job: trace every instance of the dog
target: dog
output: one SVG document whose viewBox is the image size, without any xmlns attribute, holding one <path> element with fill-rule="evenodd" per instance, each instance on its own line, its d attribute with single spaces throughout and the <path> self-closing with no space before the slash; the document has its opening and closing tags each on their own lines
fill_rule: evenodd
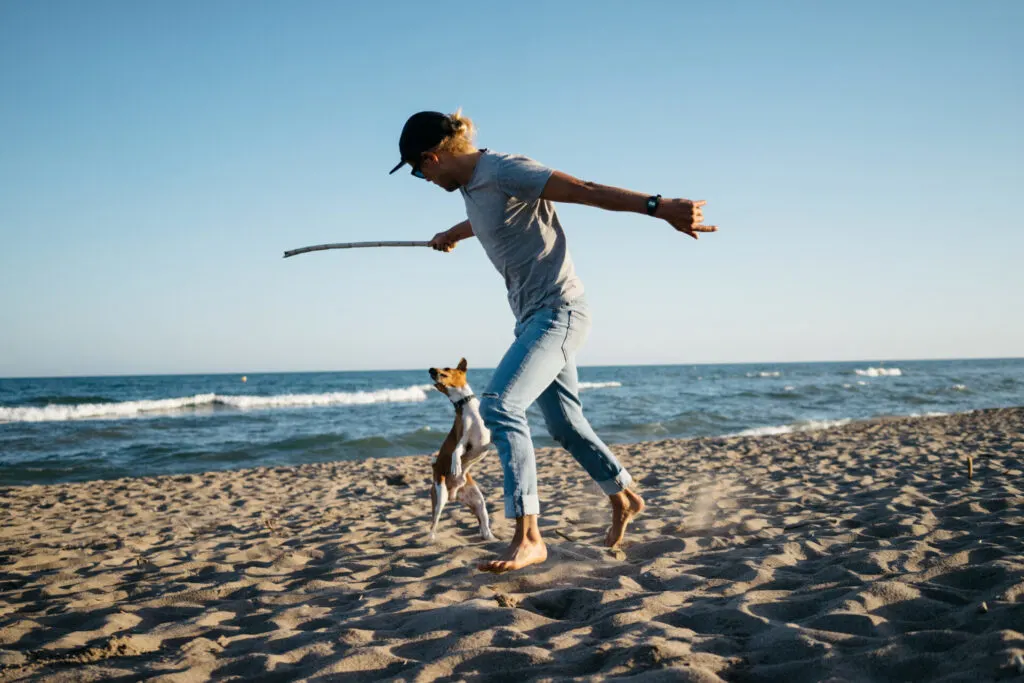
<svg viewBox="0 0 1024 683">
<path fill-rule="evenodd" d="M 427 542 L 434 542 L 442 511 L 449 500 L 459 500 L 471 508 L 479 520 L 481 540 L 495 540 L 490 527 L 484 496 L 468 471 L 487 454 L 491 445 L 491 435 L 480 414 L 479 401 L 473 393 L 466 379 L 467 362 L 463 357 L 455 368 L 429 368 L 428 372 L 436 389 L 447 396 L 455 408 L 454 423 L 433 462 L 431 495 L 432 507 L 432 522 Z"/>
</svg>

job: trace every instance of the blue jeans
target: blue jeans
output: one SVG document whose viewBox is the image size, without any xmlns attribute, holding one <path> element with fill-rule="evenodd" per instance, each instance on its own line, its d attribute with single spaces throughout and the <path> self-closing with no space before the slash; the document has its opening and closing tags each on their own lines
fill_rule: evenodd
<svg viewBox="0 0 1024 683">
<path fill-rule="evenodd" d="M 481 398 L 481 415 L 490 430 L 503 467 L 505 515 L 508 518 L 540 514 L 535 454 L 526 415 L 527 410 L 535 401 L 541 410 L 550 435 L 573 456 L 605 493 L 611 495 L 625 489 L 633 480 L 596 434 L 582 412 L 575 355 L 589 333 L 591 323 L 585 299 L 581 298 L 556 308 L 540 309 L 515 326 L 515 340 L 497 367 L 489 385 Z"/>
</svg>

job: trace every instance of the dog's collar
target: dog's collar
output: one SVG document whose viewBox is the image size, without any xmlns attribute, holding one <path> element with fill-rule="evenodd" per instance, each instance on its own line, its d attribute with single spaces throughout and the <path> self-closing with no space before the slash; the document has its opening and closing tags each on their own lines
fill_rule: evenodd
<svg viewBox="0 0 1024 683">
<path fill-rule="evenodd" d="M 472 399 L 476 398 L 474 394 L 470 394 L 456 401 L 453 401 L 453 404 L 456 409 L 460 408 L 466 404 Z"/>
</svg>

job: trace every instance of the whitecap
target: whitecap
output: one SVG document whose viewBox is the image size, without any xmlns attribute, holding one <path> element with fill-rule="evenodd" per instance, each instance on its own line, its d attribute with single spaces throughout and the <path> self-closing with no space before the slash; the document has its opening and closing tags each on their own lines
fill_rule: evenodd
<svg viewBox="0 0 1024 683">
<path fill-rule="evenodd" d="M 902 376 L 902 371 L 898 368 L 880 368 L 870 367 L 866 369 L 857 369 L 854 371 L 857 375 L 873 377 L 896 376 Z"/>
</svg>

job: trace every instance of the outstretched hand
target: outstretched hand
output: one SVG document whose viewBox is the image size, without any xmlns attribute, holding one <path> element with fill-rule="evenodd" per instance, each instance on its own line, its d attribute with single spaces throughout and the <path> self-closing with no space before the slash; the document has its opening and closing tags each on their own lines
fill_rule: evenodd
<svg viewBox="0 0 1024 683">
<path fill-rule="evenodd" d="M 677 230 L 698 240 L 698 233 L 708 233 L 717 231 L 717 226 L 703 224 L 704 217 L 702 207 L 706 204 L 705 200 L 694 201 L 686 199 L 663 199 L 655 215 L 671 224 Z"/>
</svg>

